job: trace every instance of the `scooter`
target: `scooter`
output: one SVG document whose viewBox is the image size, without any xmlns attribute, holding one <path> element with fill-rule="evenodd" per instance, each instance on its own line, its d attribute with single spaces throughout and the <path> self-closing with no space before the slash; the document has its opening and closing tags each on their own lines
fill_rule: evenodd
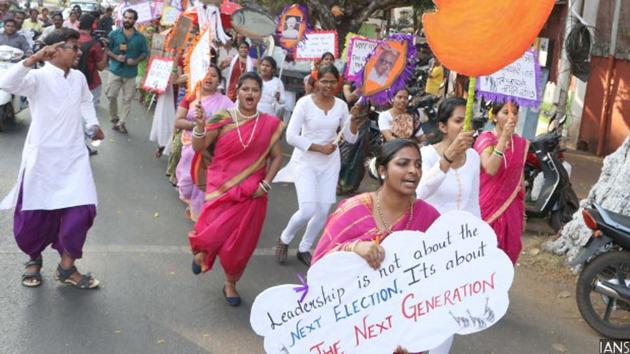
<svg viewBox="0 0 630 354">
<path fill-rule="evenodd" d="M 579 207 L 579 202 L 570 182 L 560 146 L 561 134 L 561 129 L 566 120 L 563 116 L 560 120 L 550 123 L 553 128 L 547 133 L 539 136 L 531 141 L 524 172 L 526 195 L 526 216 L 537 218 L 548 218 L 549 224 L 556 233 L 563 225 L 570 220 Z M 538 181 L 538 188 L 533 188 Z"/>
<path fill-rule="evenodd" d="M 15 115 L 23 109 L 23 103 L 21 97 L 13 95 L 3 90 L 0 90 L 0 132 L 6 129 L 7 125 L 13 123 L 15 119 Z M 23 57 L 24 53 L 19 49 L 5 45 L 0 45 L 0 77 L 13 65 L 16 65 L 16 61 Z"/>
<path fill-rule="evenodd" d="M 618 214 L 594 204 L 591 208 L 585 208 L 582 213 L 584 221 L 588 228 L 592 230 L 592 235 L 578 256 L 569 264 L 573 267 L 584 265 L 577 282 L 576 293 L 577 306 L 586 323 L 599 333 L 607 337 L 615 339 L 630 339 L 630 216 Z"/>
</svg>

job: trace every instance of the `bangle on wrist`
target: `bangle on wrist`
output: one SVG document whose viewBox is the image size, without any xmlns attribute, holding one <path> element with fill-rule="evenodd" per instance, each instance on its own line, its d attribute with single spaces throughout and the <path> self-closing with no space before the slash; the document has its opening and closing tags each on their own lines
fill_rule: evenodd
<svg viewBox="0 0 630 354">
<path fill-rule="evenodd" d="M 493 152 L 494 155 L 500 158 L 503 158 L 504 157 L 504 153 L 501 151 L 497 149 L 494 149 Z"/>
<path fill-rule="evenodd" d="M 453 164 L 453 160 L 449 159 L 446 154 L 445 152 L 443 155 L 444 160 L 448 163 L 451 164 Z"/>
</svg>

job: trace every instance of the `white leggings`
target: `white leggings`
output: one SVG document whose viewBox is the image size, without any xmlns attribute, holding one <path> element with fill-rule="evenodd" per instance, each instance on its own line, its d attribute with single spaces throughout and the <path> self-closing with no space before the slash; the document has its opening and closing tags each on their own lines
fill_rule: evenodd
<svg viewBox="0 0 630 354">
<path fill-rule="evenodd" d="M 311 248 L 325 225 L 330 207 L 333 203 L 305 202 L 299 204 L 299 209 L 291 217 L 286 227 L 281 234 L 281 241 L 286 244 L 290 244 L 299 230 L 307 223 L 307 226 L 303 238 L 299 245 L 298 250 L 300 252 L 308 252 Z"/>
</svg>

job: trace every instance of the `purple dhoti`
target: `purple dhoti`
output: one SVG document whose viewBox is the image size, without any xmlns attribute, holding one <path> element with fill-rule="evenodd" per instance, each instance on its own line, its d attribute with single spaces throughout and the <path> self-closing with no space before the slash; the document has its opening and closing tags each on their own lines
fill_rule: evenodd
<svg viewBox="0 0 630 354">
<path fill-rule="evenodd" d="M 82 258 L 82 250 L 88 231 L 91 227 L 96 216 L 96 205 L 84 205 L 52 210 L 22 210 L 22 187 L 20 190 L 14 216 L 14 235 L 19 248 L 33 259 L 37 259 L 49 244 L 62 255 L 66 254 L 74 259 Z"/>
</svg>

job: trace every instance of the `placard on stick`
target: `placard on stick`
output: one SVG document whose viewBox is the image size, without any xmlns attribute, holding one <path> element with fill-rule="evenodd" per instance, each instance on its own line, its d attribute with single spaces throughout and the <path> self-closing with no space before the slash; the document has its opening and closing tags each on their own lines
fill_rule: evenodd
<svg viewBox="0 0 630 354">
<path fill-rule="evenodd" d="M 169 49 L 179 49 L 183 47 L 192 29 L 193 25 L 193 20 L 186 16 L 179 16 L 174 28 L 174 32 L 169 36 L 166 46 Z"/>
<path fill-rule="evenodd" d="M 146 74 L 143 83 L 143 89 L 161 94 L 165 91 L 169 83 L 174 65 L 174 61 L 172 58 L 160 57 L 151 57 L 148 64 Z"/>
<path fill-rule="evenodd" d="M 463 335 L 483 331 L 499 321 L 507 311 L 509 304 L 508 291 L 513 281 L 514 269 L 507 255 L 497 247 L 496 235 L 489 225 L 467 212 L 454 211 L 444 214 L 423 234 L 416 231 L 394 232 L 382 242 L 386 257 L 378 270 L 373 270 L 363 258 L 352 252 L 333 252 L 322 258 L 309 269 L 307 293 L 296 292 L 295 285 L 281 285 L 264 290 L 253 302 L 249 323 L 257 334 L 265 337 L 265 349 L 267 353 L 391 353 L 399 345 L 414 353 L 435 348 L 455 333 Z"/>
<path fill-rule="evenodd" d="M 297 44 L 296 59 L 301 60 L 307 60 L 312 61 L 319 60 L 324 53 L 329 52 L 334 54 L 336 59 L 338 56 L 337 31 L 313 31 L 305 34 L 305 39 Z"/>
</svg>

